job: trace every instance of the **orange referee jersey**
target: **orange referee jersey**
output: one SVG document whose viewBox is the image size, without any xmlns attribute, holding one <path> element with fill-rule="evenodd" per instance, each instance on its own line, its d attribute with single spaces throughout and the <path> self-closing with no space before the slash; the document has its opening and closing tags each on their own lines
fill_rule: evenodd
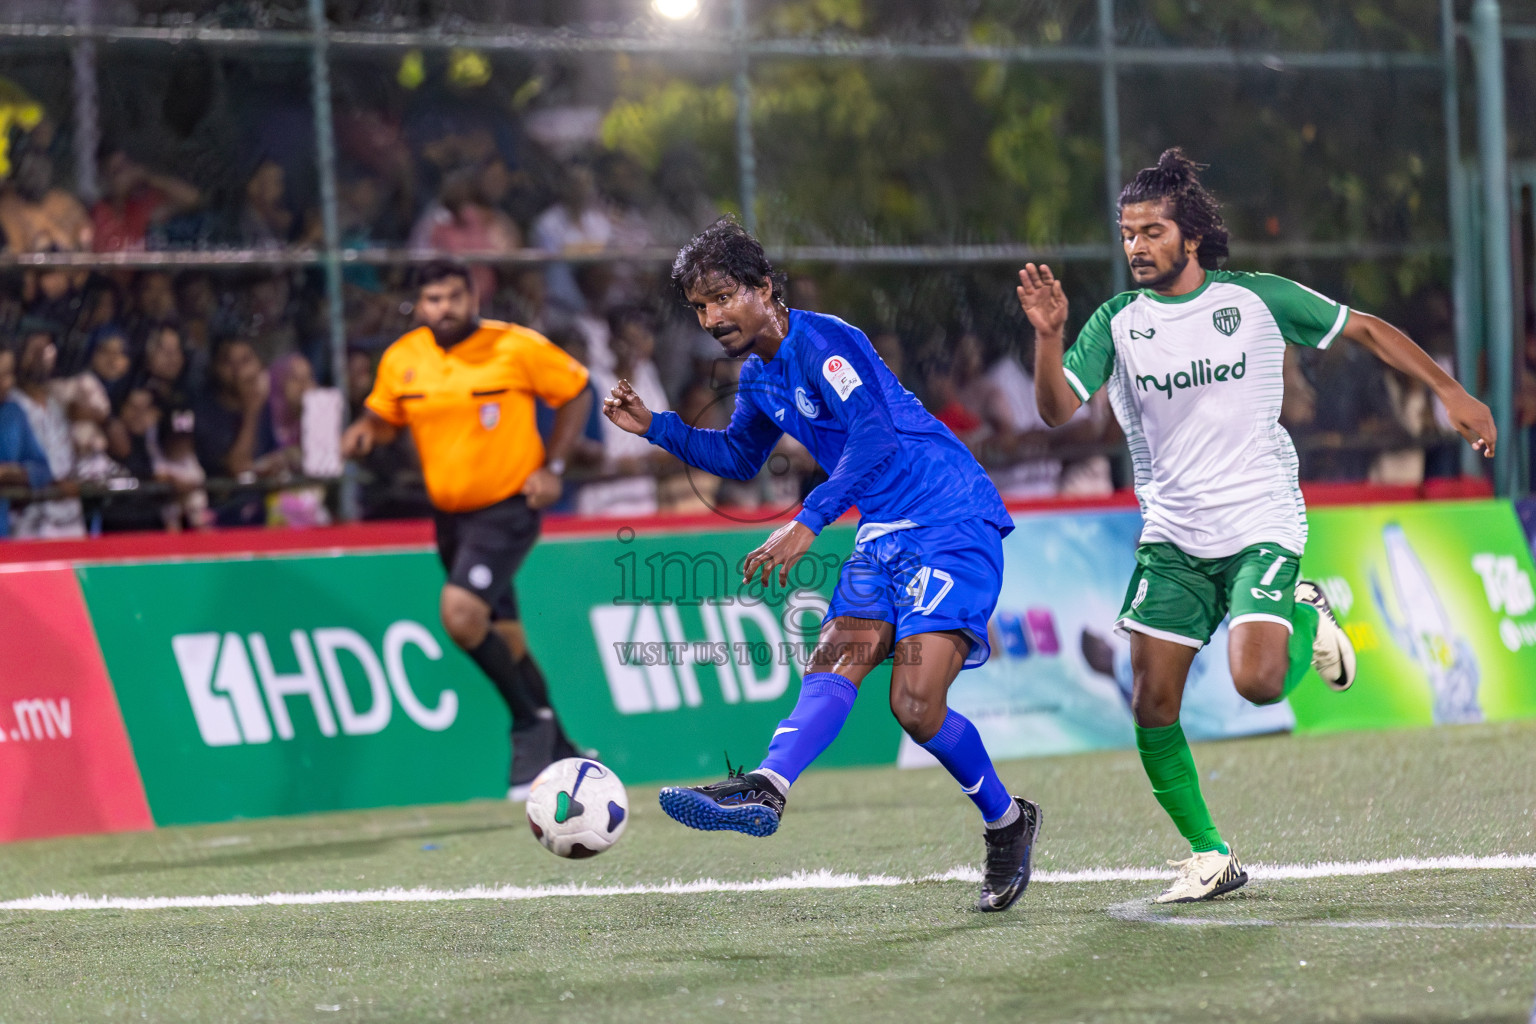
<svg viewBox="0 0 1536 1024">
<path fill-rule="evenodd" d="M 535 331 L 505 322 L 484 320 L 472 336 L 444 351 L 428 327 L 417 327 L 394 342 L 383 355 L 367 407 L 393 426 L 409 426 L 419 451 L 428 495 L 435 507 L 448 512 L 468 511 L 488 506 L 519 492 L 530 474 L 545 462 L 545 450 L 536 426 L 535 396 L 557 408 L 581 393 L 589 377 L 585 367 Z"/>
</svg>

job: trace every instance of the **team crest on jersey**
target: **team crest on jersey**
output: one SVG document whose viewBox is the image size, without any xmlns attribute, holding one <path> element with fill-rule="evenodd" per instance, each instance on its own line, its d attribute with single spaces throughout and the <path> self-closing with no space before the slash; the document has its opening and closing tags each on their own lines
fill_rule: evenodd
<svg viewBox="0 0 1536 1024">
<path fill-rule="evenodd" d="M 1240 325 L 1241 321 L 1241 311 L 1236 307 L 1224 307 L 1214 312 L 1212 316 L 1213 324 L 1217 330 L 1229 337 L 1233 335 Z"/>
<path fill-rule="evenodd" d="M 803 387 L 797 387 L 795 393 L 795 401 L 798 411 L 807 418 L 815 419 L 819 416 L 820 410 L 819 405 L 811 398 Z"/>
<path fill-rule="evenodd" d="M 495 402 L 490 402 L 479 405 L 479 418 L 483 427 L 488 430 L 493 429 L 499 424 L 501 409 L 500 404 Z"/>
</svg>

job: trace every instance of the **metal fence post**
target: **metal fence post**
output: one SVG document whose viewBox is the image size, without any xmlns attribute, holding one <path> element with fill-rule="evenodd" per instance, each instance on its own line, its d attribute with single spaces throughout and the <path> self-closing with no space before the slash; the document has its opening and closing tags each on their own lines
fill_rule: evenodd
<svg viewBox="0 0 1536 1024">
<path fill-rule="evenodd" d="M 1481 391 L 1478 379 L 1477 338 L 1473 329 L 1472 307 L 1475 300 L 1473 268 L 1479 258 L 1466 213 L 1466 189 L 1461 151 L 1457 41 L 1454 0 L 1441 0 L 1442 59 L 1444 63 L 1443 112 L 1446 141 L 1446 175 L 1447 211 L 1452 263 L 1452 309 L 1456 374 L 1464 386 L 1475 395 Z M 1461 471 L 1465 474 L 1480 474 L 1481 457 L 1469 447 L 1462 447 Z"/>
<path fill-rule="evenodd" d="M 1472 12 L 1472 41 L 1477 67 L 1480 169 L 1483 182 L 1483 236 L 1485 269 L 1487 344 L 1491 403 L 1499 436 L 1494 468 L 1495 486 L 1498 495 L 1514 496 L 1514 456 L 1513 371 L 1512 273 L 1509 201 L 1508 151 L 1505 117 L 1503 42 L 1500 26 L 1501 15 L 1498 0 L 1475 0 Z"/>
<path fill-rule="evenodd" d="M 1115 49 L 1114 0 L 1098 0 L 1099 39 L 1101 52 L 1100 75 L 1103 124 L 1105 184 L 1111 236 L 1118 248 L 1120 241 L 1118 222 L 1118 200 L 1122 178 L 1118 100 L 1118 76 Z M 1111 261 L 1112 292 L 1118 293 L 1129 289 L 1128 268 L 1124 259 L 1114 257 Z"/>
<path fill-rule="evenodd" d="M 757 187 L 754 143 L 751 121 L 751 96 L 746 8 L 746 0 L 732 0 L 732 43 L 736 64 L 734 87 L 736 103 L 736 136 L 742 221 L 747 230 L 755 235 L 757 231 L 756 200 Z"/>
<path fill-rule="evenodd" d="M 332 383 L 346 396 L 346 339 L 337 198 L 335 141 L 328 61 L 328 24 L 325 17 L 324 0 L 309 0 L 308 6 L 313 34 L 311 57 L 312 99 L 315 125 L 323 237 L 323 264 L 326 282 L 326 320 L 329 338 Z M 355 478 L 349 463 L 340 486 L 339 510 L 342 520 L 354 520 L 358 517 Z"/>
<path fill-rule="evenodd" d="M 97 151 L 100 143 L 99 108 L 96 44 L 95 39 L 87 36 L 73 41 L 70 46 L 73 77 L 74 116 L 73 137 L 76 194 L 84 203 L 93 203 L 99 196 L 96 172 Z M 72 0 L 72 14 L 77 25 L 88 29 L 95 21 L 95 0 Z"/>
</svg>

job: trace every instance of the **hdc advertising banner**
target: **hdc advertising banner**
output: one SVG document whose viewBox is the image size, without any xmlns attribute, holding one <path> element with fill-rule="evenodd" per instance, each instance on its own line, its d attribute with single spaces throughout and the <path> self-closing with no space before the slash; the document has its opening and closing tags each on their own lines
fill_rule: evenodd
<svg viewBox="0 0 1536 1024">
<path fill-rule="evenodd" d="M 78 570 L 157 824 L 190 823 L 313 811 L 504 796 L 508 758 L 508 716 L 493 689 L 443 634 L 436 615 L 442 572 L 429 554 L 411 553 L 102 566 Z"/>
<path fill-rule="evenodd" d="M 573 735 L 594 746 L 627 782 L 723 776 L 727 762 L 756 767 L 776 726 L 794 707 L 807 659 L 845 559 L 851 554 L 854 530 L 846 526 L 828 527 L 791 573 L 787 586 L 743 585 L 740 570 L 746 556 L 766 539 L 769 527 L 713 532 L 641 535 L 621 528 L 612 539 L 552 539 L 537 546 L 518 576 L 518 590 L 530 637 Z M 894 763 L 901 735 L 888 709 L 889 665 L 871 674 L 840 738 L 818 763 L 826 766 Z"/>
</svg>

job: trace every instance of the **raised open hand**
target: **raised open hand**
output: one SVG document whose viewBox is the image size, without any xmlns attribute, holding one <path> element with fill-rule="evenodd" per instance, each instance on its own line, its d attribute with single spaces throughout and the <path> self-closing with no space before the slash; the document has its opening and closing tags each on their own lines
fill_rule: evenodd
<svg viewBox="0 0 1536 1024">
<path fill-rule="evenodd" d="M 1028 263 L 1019 273 L 1020 285 L 1015 289 L 1022 308 L 1037 331 L 1045 334 L 1056 335 L 1064 331 L 1068 310 L 1068 303 L 1061 285 L 1047 265 Z"/>
</svg>

